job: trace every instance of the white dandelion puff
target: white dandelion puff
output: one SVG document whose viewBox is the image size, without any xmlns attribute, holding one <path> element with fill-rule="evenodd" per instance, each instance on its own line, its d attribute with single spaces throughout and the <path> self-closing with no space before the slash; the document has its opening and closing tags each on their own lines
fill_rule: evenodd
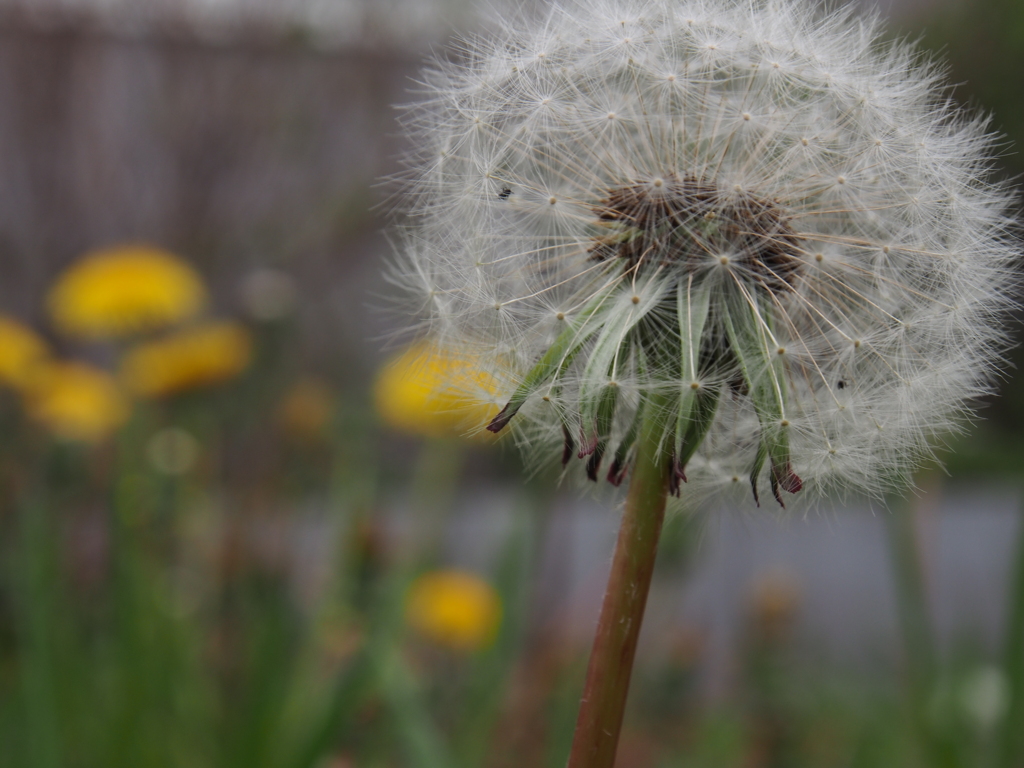
<svg viewBox="0 0 1024 768">
<path fill-rule="evenodd" d="M 853 488 L 874 495 L 904 481 L 938 435 L 961 422 L 972 399 L 987 391 L 1004 338 L 999 320 L 1009 304 L 1017 249 L 1011 237 L 1010 191 L 989 179 L 994 141 L 983 120 L 964 116 L 949 103 L 935 69 L 904 43 L 880 43 L 877 24 L 844 10 L 822 15 L 806 0 L 590 0 L 556 5 L 539 18 L 506 20 L 493 37 L 467 42 L 457 61 L 440 61 L 422 75 L 422 98 L 404 112 L 415 149 L 405 180 L 404 261 L 396 274 L 416 296 L 422 319 L 445 346 L 487 361 L 496 380 L 507 382 L 507 405 L 488 427 L 495 432 L 509 424 L 529 452 L 560 449 L 565 463 L 578 454 L 589 477 L 619 484 L 628 472 L 643 413 L 661 415 L 661 450 L 672 465 L 672 491 L 685 481 L 693 498 L 768 485 L 780 504 L 787 492 L 812 497 Z"/>
</svg>

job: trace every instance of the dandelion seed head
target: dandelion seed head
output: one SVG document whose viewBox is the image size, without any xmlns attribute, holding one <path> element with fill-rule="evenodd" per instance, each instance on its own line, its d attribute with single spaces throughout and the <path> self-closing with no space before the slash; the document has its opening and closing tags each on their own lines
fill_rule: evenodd
<svg viewBox="0 0 1024 768">
<path fill-rule="evenodd" d="M 989 178 L 993 141 L 985 119 L 962 115 L 949 104 L 936 69 L 905 43 L 882 43 L 877 21 L 846 10 L 822 13 L 807 0 L 565 0 L 536 17 L 502 19 L 493 38 L 469 41 L 459 62 L 437 61 L 423 76 L 423 93 L 404 113 L 413 146 L 404 183 L 401 261 L 392 274 L 415 300 L 424 332 L 482 363 L 509 403 L 488 428 L 510 428 L 532 459 L 577 455 L 591 480 L 609 464 L 608 480 L 621 482 L 632 454 L 637 421 L 646 409 L 664 422 L 662 448 L 691 499 L 700 500 L 739 486 L 770 489 L 779 502 L 853 490 L 877 495 L 906 478 L 941 433 L 962 423 L 972 399 L 987 391 L 1005 339 L 999 320 L 1010 304 L 1017 247 L 1011 237 L 1010 191 Z"/>
</svg>

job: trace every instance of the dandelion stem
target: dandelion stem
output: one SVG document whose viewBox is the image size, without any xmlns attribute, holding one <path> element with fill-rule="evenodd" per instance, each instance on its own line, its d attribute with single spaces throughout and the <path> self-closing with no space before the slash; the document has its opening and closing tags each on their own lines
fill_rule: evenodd
<svg viewBox="0 0 1024 768">
<path fill-rule="evenodd" d="M 653 571 L 669 485 L 670 455 L 660 446 L 665 427 L 662 409 L 654 402 L 648 404 L 636 446 L 636 460 L 595 638 L 569 760 L 568 768 L 611 768 L 614 762 L 636 648 Z"/>
</svg>

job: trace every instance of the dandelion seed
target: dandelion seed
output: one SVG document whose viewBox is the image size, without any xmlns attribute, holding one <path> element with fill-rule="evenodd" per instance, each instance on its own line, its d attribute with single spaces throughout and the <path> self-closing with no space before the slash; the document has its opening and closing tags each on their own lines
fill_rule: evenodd
<svg viewBox="0 0 1024 768">
<path fill-rule="evenodd" d="M 695 502 L 720 493 L 732 477 L 747 477 L 755 501 L 766 484 L 780 505 L 797 493 L 810 499 L 844 488 L 880 495 L 930 452 L 932 438 L 962 421 L 971 399 L 986 391 L 1005 338 L 997 320 L 1008 305 L 1017 250 L 1008 233 L 1010 192 L 987 177 L 993 140 L 983 120 L 962 117 L 947 101 L 936 71 L 901 43 L 881 43 L 876 24 L 855 19 L 848 9 L 820 15 L 807 0 L 598 0 L 556 4 L 536 24 L 506 21 L 494 40 L 474 41 L 458 63 L 438 63 L 424 75 L 425 93 L 406 115 L 418 151 L 410 160 L 406 282 L 420 299 L 432 333 L 453 349 L 469 349 L 483 372 L 504 383 L 506 407 L 488 425 L 495 433 L 509 427 L 533 459 L 580 454 L 586 475 L 594 480 L 606 458 L 613 464 L 609 479 L 620 483 L 636 455 L 637 423 L 656 412 L 661 424 L 659 450 Z M 629 56 L 624 58 L 620 19 L 624 7 L 630 10 Z M 540 93 L 559 95 L 541 114 L 534 106 Z M 465 115 L 482 116 L 480 125 L 467 125 Z"/>
</svg>

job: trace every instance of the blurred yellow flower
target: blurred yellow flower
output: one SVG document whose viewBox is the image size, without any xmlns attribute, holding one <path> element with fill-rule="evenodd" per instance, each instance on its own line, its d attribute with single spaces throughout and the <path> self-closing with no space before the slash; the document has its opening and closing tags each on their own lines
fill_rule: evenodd
<svg viewBox="0 0 1024 768">
<path fill-rule="evenodd" d="M 455 570 L 441 570 L 425 573 L 413 583 L 406 598 L 405 613 L 407 622 L 422 635 L 439 644 L 458 651 L 472 651 L 486 648 L 494 641 L 501 619 L 500 599 L 492 586 L 471 573 Z"/>
<path fill-rule="evenodd" d="M 206 324 L 179 331 L 163 338 L 141 344 L 128 351 L 122 359 L 120 370 L 121 379 L 126 388 L 134 394 L 149 397 L 161 397 L 218 384 L 234 378 L 247 368 L 252 359 L 252 340 L 249 331 L 239 323 L 226 321 Z"/>
<path fill-rule="evenodd" d="M 48 350 L 46 344 L 33 330 L 10 317 L 0 315 L 0 384 L 6 384 L 16 388 L 22 388 L 28 383 L 34 370 L 48 358 Z"/>
<path fill-rule="evenodd" d="M 206 301 L 206 290 L 198 273 L 188 264 L 172 254 L 148 245 L 126 245 L 88 253 L 61 274 L 49 292 L 47 302 L 55 327 L 69 336 L 93 340 L 123 337 L 167 326 L 194 316 L 201 310 Z"/>
<path fill-rule="evenodd" d="M 410 347 L 387 363 L 379 375 L 373 388 L 377 411 L 391 427 L 426 437 L 437 437 L 472 434 L 493 437 L 490 432 L 481 432 L 501 407 L 494 401 L 496 387 L 492 376 L 479 370 L 470 359 L 453 356 L 426 341 Z"/>
<path fill-rule="evenodd" d="M 296 381 L 286 393 L 279 406 L 277 414 L 278 422 L 287 434 L 302 439 L 314 439 L 323 435 L 333 418 L 335 409 L 334 394 L 327 383 L 317 378 L 307 377 Z"/>
<path fill-rule="evenodd" d="M 90 365 L 73 362 L 46 363 L 32 377 L 24 392 L 27 411 L 31 417 L 61 439 L 91 443 L 100 442 L 126 420 L 130 412 L 130 404 L 111 375 Z"/>
</svg>

